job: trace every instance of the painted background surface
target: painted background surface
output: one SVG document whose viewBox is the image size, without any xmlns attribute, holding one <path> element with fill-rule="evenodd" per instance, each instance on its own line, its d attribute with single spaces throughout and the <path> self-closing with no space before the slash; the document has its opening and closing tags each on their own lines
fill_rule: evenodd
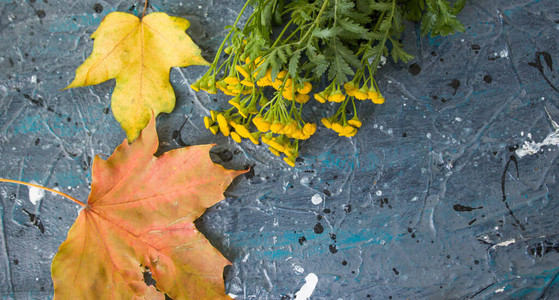
<svg viewBox="0 0 559 300">
<path fill-rule="evenodd" d="M 319 278 L 312 299 L 491 298 L 559 298 L 559 192 L 557 163 L 559 136 L 559 27 L 559 3 L 555 0 L 470 0 L 459 17 L 467 28 L 466 33 L 436 38 L 419 37 L 416 25 L 409 24 L 405 33 L 404 48 L 417 57 L 409 64 L 385 64 L 377 77 L 387 100 L 381 107 L 361 102 L 358 109 L 365 124 L 355 138 L 338 138 L 335 133 L 320 126 L 316 135 L 304 143 L 296 168 L 290 168 L 262 147 L 214 136 L 203 128 L 202 119 L 209 109 L 223 108 L 226 98 L 193 92 L 188 86 L 206 70 L 203 66 L 172 70 L 171 77 L 178 99 L 175 112 L 157 118 L 162 151 L 191 144 L 217 143 L 211 154 L 215 161 L 236 169 L 250 165 L 254 170 L 238 178 L 226 194 L 228 198 L 211 209 L 196 224 L 234 265 L 225 270 L 226 290 L 240 299 L 292 299 L 310 272 Z M 0 176 L 55 187 L 84 201 L 89 193 L 91 162 L 95 154 L 108 155 L 126 137 L 110 112 L 110 95 L 115 82 L 108 82 L 97 86 L 61 91 L 73 78 L 75 70 L 92 51 L 90 36 L 105 15 L 113 11 L 136 11 L 141 3 L 132 1 L 0 0 Z M 59 197 L 30 193 L 27 187 L 4 184 L 0 186 L 0 294 L 7 299 L 52 298 L 50 262 L 78 213 L 77 206 Z M 241 1 L 152 1 L 152 10 L 188 18 L 193 26 L 187 31 L 203 50 L 205 58 L 211 58 L 225 33 L 223 27 L 231 23 L 242 5 Z M 307 120 L 316 122 L 336 109 L 323 104 L 304 113 Z M 532 151 L 522 151 L 524 143 Z"/>
</svg>

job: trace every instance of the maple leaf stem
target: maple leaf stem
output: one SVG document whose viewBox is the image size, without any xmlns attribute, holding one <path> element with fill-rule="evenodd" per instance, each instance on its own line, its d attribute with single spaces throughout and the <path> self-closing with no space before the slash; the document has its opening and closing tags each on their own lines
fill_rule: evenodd
<svg viewBox="0 0 559 300">
<path fill-rule="evenodd" d="M 149 0 L 145 0 L 144 9 L 143 8 L 142 18 L 144 17 L 146 12 Z"/>
<path fill-rule="evenodd" d="M 33 187 L 38 188 L 60 195 L 69 199 L 83 207 L 85 206 L 85 204 L 74 198 L 69 195 L 59 191 L 45 187 L 38 185 L 21 181 L 8 179 L 0 178 L 0 182 L 4 182 L 13 183 L 17 184 L 30 186 Z"/>
</svg>

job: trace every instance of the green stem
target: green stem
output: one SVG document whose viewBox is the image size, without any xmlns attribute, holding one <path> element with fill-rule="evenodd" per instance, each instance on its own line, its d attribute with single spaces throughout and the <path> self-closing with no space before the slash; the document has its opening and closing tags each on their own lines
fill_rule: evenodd
<svg viewBox="0 0 559 300">
<path fill-rule="evenodd" d="M 376 57 L 375 58 L 371 67 L 374 68 L 372 71 L 370 69 L 370 76 L 374 76 L 376 73 L 378 69 L 378 64 L 382 55 L 382 49 L 384 49 L 384 45 L 385 45 L 388 38 L 388 35 L 390 30 L 389 29 L 385 31 L 382 41 L 379 45 L 381 45 L 380 50 Z M 392 6 L 389 18 L 391 23 L 394 16 L 396 0 L 392 0 Z"/>
<path fill-rule="evenodd" d="M 235 28 L 241 17 L 251 1 L 252 0 L 247 0 L 237 17 L 232 26 L 233 27 L 229 32 L 219 47 L 213 62 L 212 63 L 212 68 L 209 69 L 215 68 L 216 65 L 224 46 L 233 32 Z"/>
<path fill-rule="evenodd" d="M 311 34 L 315 27 L 319 25 L 321 17 L 326 8 L 328 3 L 329 3 L 329 0 L 324 0 L 324 2 L 315 20 L 312 25 L 307 31 L 305 34 L 297 44 L 300 44 L 304 42 L 307 38 L 309 34 Z"/>
</svg>

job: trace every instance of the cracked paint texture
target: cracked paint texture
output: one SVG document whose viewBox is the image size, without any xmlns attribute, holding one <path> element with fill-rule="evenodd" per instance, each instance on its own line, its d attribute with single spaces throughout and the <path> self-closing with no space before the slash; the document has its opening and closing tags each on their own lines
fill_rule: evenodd
<svg viewBox="0 0 559 300">
<path fill-rule="evenodd" d="M 358 109 L 364 125 L 354 138 L 340 138 L 322 126 L 310 140 L 304 142 L 295 168 L 290 168 L 262 147 L 214 136 L 204 129 L 202 119 L 210 109 L 225 108 L 227 97 L 193 92 L 188 86 L 203 74 L 205 67 L 173 68 L 170 79 L 178 97 L 174 112 L 157 118 L 161 152 L 186 145 L 217 143 L 211 154 L 214 161 L 230 168 L 253 167 L 226 191 L 227 199 L 212 208 L 196 222 L 198 227 L 233 264 L 224 271 L 227 292 L 241 299 L 293 299 L 311 272 L 319 279 L 310 299 L 499 298 L 558 298 L 559 292 L 559 193 L 556 143 L 545 144 L 535 153 L 519 157 L 515 152 L 526 142 L 542 143 L 554 131 L 559 118 L 559 3 L 554 0 L 470 0 L 459 17 L 467 32 L 447 37 L 419 37 L 416 24 L 408 24 L 403 41 L 406 49 L 417 57 L 408 64 L 387 62 L 376 78 L 388 101 L 378 107 L 360 101 Z M 89 193 L 91 162 L 94 155 L 108 155 L 126 137 L 110 112 L 110 96 L 114 82 L 60 92 L 73 79 L 74 71 L 91 52 L 92 42 L 89 37 L 104 16 L 113 10 L 137 13 L 143 3 L 131 1 L 0 0 L 0 177 L 30 181 L 66 192 L 84 201 Z M 0 295 L 14 299 L 53 298 L 49 264 L 78 214 L 77 206 L 49 193 L 37 196 L 26 187 L 0 184 Z M 150 9 L 189 19 L 192 25 L 187 32 L 202 49 L 205 57 L 211 59 L 225 33 L 223 26 L 232 23 L 243 1 L 175 1 L 153 0 Z M 307 120 L 319 123 L 320 118 L 334 112 L 336 107 L 318 105 L 303 112 Z M 323 201 L 313 204 L 317 194 Z"/>
</svg>

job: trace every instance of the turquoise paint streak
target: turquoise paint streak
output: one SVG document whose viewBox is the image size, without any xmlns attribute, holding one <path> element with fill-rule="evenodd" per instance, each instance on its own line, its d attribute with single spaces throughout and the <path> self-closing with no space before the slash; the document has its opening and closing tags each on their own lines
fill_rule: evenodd
<svg viewBox="0 0 559 300">
<path fill-rule="evenodd" d="M 251 257 L 257 259 L 264 259 L 277 260 L 284 259 L 288 257 L 302 257 L 318 255 L 329 253 L 329 245 L 333 244 L 334 242 L 326 231 L 321 234 L 316 234 L 311 230 L 295 232 L 290 230 L 282 232 L 261 232 L 262 236 L 255 236 L 254 233 L 240 232 L 230 233 L 229 238 L 232 248 L 246 248 L 251 253 Z M 368 229 L 364 229 L 357 233 L 346 230 L 339 230 L 336 232 L 337 238 L 335 243 L 339 252 L 367 244 L 374 244 L 379 245 L 383 243 L 388 243 L 394 240 L 394 237 L 386 233 L 380 232 L 374 232 Z M 303 235 L 306 239 L 302 246 L 299 243 L 299 239 Z M 259 248 L 269 248 L 269 250 L 259 252 Z"/>
</svg>

